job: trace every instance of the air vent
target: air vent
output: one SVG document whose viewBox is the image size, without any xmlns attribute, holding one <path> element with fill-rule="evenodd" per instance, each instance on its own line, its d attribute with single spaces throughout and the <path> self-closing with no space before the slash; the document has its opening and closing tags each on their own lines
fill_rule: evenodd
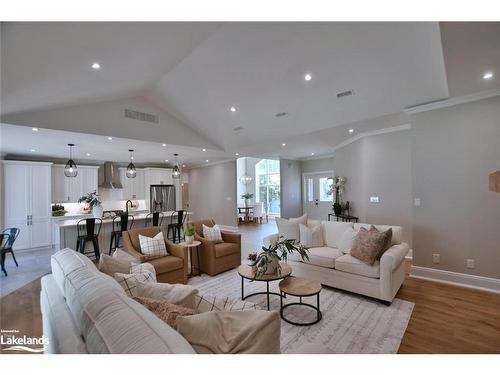
<svg viewBox="0 0 500 375">
<path fill-rule="evenodd" d="M 288 114 L 287 112 L 279 112 L 281 113 L 277 113 L 276 112 L 275 117 L 279 118 L 282 117 L 289 115 Z"/>
<path fill-rule="evenodd" d="M 240 131 L 244 129 L 242 126 L 236 126 L 238 127 L 234 127 L 233 130 L 236 131 Z"/>
<path fill-rule="evenodd" d="M 128 109 L 125 109 L 125 117 L 140 121 L 148 122 L 153 123 L 158 123 L 158 117 L 157 115 L 141 112 Z"/>
<path fill-rule="evenodd" d="M 349 96 L 351 96 L 355 93 L 351 90 L 349 90 L 347 91 L 341 92 L 336 95 L 338 99 L 343 98 Z"/>
</svg>

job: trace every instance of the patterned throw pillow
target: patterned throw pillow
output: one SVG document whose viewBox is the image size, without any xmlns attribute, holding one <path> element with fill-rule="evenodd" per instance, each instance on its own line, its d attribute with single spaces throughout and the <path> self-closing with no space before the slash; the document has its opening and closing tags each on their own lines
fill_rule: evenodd
<svg viewBox="0 0 500 375">
<path fill-rule="evenodd" d="M 210 241 L 221 242 L 223 242 L 221 233 L 220 228 L 217 224 L 212 227 L 209 227 L 204 224 L 202 226 L 203 234 L 204 238 Z"/>
<path fill-rule="evenodd" d="M 147 256 L 148 259 L 158 258 L 160 257 L 167 256 L 168 254 L 165 244 L 163 232 L 159 232 L 157 235 L 152 238 L 140 235 L 138 236 L 139 238 L 141 253 Z"/>
<path fill-rule="evenodd" d="M 392 236 L 392 228 L 384 232 L 379 232 L 373 225 L 369 231 L 361 227 L 355 239 L 350 254 L 354 257 L 372 266 L 378 258 L 387 248 L 387 244 L 390 244 Z"/>
<path fill-rule="evenodd" d="M 143 273 L 129 273 L 131 274 L 115 273 L 114 278 L 122 287 L 126 293 L 130 297 L 136 297 L 138 294 L 138 282 L 155 282 L 157 277 L 150 272 L 145 270 Z"/>
<path fill-rule="evenodd" d="M 195 295 L 195 311 L 198 313 L 203 313 L 211 311 L 230 311 L 253 310 L 260 310 L 260 306 L 257 304 L 246 302 L 247 301 L 229 299 L 229 297 L 221 297 L 205 296 Z"/>
<path fill-rule="evenodd" d="M 150 273 L 155 282 L 157 281 L 156 275 L 156 271 L 154 267 L 151 263 L 140 263 L 131 265 L 128 273 L 133 274 Z"/>
<path fill-rule="evenodd" d="M 185 307 L 173 304 L 165 301 L 144 297 L 134 297 L 134 301 L 135 300 L 140 303 L 153 313 L 159 318 L 165 322 L 170 326 L 175 329 L 177 329 L 176 321 L 178 316 L 185 316 L 194 315 L 196 312 L 192 309 Z"/>
</svg>

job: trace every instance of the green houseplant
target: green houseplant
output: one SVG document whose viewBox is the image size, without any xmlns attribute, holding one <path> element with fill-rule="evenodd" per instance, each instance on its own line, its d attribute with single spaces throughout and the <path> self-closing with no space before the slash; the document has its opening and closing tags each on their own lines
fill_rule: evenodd
<svg viewBox="0 0 500 375">
<path fill-rule="evenodd" d="M 78 201 L 80 203 L 86 203 L 92 211 L 94 217 L 96 218 L 100 218 L 102 217 L 103 211 L 101 204 L 102 202 L 101 198 L 97 193 L 97 191 L 93 191 L 95 192 L 90 192 L 82 196 Z"/>
<path fill-rule="evenodd" d="M 287 262 L 288 256 L 296 252 L 300 255 L 303 261 L 309 261 L 308 253 L 308 249 L 294 239 L 285 239 L 284 237 L 280 237 L 276 243 L 272 244 L 268 247 L 262 247 L 263 252 L 256 255 L 252 254 L 248 259 L 253 261 L 248 264 L 255 270 L 255 277 L 257 278 L 265 274 L 271 274 L 276 273 L 281 276 L 281 268 L 280 261 Z"/>
<path fill-rule="evenodd" d="M 247 206 L 247 208 L 250 204 L 250 200 L 254 197 L 254 194 L 250 193 L 246 192 L 248 193 L 246 193 L 240 196 L 245 200 L 245 206 Z"/>
<path fill-rule="evenodd" d="M 192 244 L 194 240 L 194 232 L 195 234 L 194 226 L 190 224 L 187 224 L 183 231 L 184 236 L 186 244 Z"/>
</svg>

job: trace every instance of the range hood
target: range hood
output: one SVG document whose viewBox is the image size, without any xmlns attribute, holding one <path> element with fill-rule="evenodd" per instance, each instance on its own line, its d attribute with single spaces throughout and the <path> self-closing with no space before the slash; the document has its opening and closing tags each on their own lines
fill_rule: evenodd
<svg viewBox="0 0 500 375">
<path fill-rule="evenodd" d="M 103 172 L 104 170 L 104 179 L 103 183 L 98 186 L 105 189 L 122 189 L 122 185 L 120 181 L 118 170 L 115 165 L 111 162 L 105 162 Z"/>
</svg>

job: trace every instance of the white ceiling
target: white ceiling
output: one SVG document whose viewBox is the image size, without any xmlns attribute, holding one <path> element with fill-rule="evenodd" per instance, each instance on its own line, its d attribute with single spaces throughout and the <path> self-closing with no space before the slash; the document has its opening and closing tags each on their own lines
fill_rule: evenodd
<svg viewBox="0 0 500 375">
<path fill-rule="evenodd" d="M 225 152 L 207 149 L 204 153 L 199 147 L 188 147 L 168 144 L 164 147 L 162 143 L 114 137 L 110 140 L 105 136 L 49 129 L 40 128 L 35 132 L 30 127 L 5 124 L 0 124 L 0 152 L 4 155 L 25 155 L 33 160 L 48 159 L 67 159 L 69 155 L 68 143 L 74 143 L 73 154 L 75 160 L 102 162 L 106 161 L 123 162 L 129 162 L 129 149 L 134 149 L 134 163 L 141 164 L 165 164 L 166 158 L 171 165 L 174 160 L 173 153 L 179 153 L 179 162 L 184 163 L 188 166 L 198 165 L 208 159 L 210 163 L 228 159 Z M 87 153 L 92 154 L 87 157 Z"/>
<path fill-rule="evenodd" d="M 360 132 L 400 125 L 408 120 L 399 114 L 404 108 L 449 97 L 448 86 L 453 96 L 498 87 L 498 78 L 488 82 L 481 79 L 484 68 L 492 69 L 500 75 L 499 24 L 444 24 L 419 22 L 415 23 L 59 23 L 28 23 L 2 24 L 2 121 L 10 114 L 89 103 L 121 98 L 142 97 L 160 107 L 186 126 L 193 129 L 222 149 L 207 157 L 199 148 L 185 147 L 186 159 L 195 164 L 232 157 L 236 152 L 248 156 L 267 155 L 298 158 L 327 153 L 351 136 L 346 130 L 353 126 Z M 96 115 L 73 121 L 66 117 L 76 143 L 86 144 L 85 133 L 96 133 L 96 127 L 105 127 L 91 143 L 94 147 L 93 157 L 103 160 L 123 160 L 123 149 L 144 147 L 144 161 L 159 161 L 158 144 L 143 137 L 141 141 L 125 140 L 117 149 L 102 140 L 107 131 L 105 123 L 85 124 L 95 120 Z M 66 134 L 53 130 L 47 144 L 38 137 L 32 138 L 31 129 L 15 127 L 3 132 L 10 142 L 2 142 L 8 152 L 23 153 L 30 138 L 39 151 L 65 156 Z M 338 99 L 335 94 L 345 90 L 354 90 L 354 96 Z M 89 67 L 96 60 L 103 66 L 99 72 Z M 302 77 L 311 72 L 313 79 L 307 83 Z M 288 112 L 287 116 L 275 118 L 277 112 Z M 236 113 L 228 111 L 231 106 L 237 107 Z M 38 112 L 32 112 L 29 118 L 36 118 Z M 239 126 L 244 129 L 236 132 L 232 129 Z"/>
</svg>

